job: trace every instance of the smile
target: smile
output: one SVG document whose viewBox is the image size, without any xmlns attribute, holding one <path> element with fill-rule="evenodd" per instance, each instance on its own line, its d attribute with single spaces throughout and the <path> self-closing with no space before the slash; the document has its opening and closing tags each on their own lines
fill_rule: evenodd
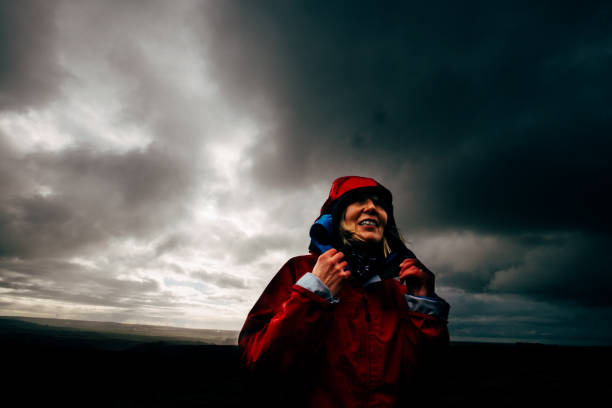
<svg viewBox="0 0 612 408">
<path fill-rule="evenodd" d="M 357 224 L 362 225 L 379 226 L 378 222 L 376 220 L 372 219 L 365 219 L 361 221 Z"/>
</svg>

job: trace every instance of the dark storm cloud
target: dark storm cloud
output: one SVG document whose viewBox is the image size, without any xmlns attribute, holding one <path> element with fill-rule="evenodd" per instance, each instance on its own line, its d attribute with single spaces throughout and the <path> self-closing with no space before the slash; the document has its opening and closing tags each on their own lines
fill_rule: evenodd
<svg viewBox="0 0 612 408">
<path fill-rule="evenodd" d="M 266 6 L 238 1 L 204 4 L 202 31 L 216 76 L 235 104 L 263 120 L 262 142 L 252 148 L 250 174 L 255 183 L 284 192 L 304 188 L 348 173 L 376 176 L 395 193 L 398 224 L 412 237 L 447 236 L 457 231 L 469 231 L 498 239 L 492 246 L 478 244 L 470 254 L 457 250 L 438 263 L 439 283 L 474 293 L 520 294 L 549 301 L 608 306 L 612 293 L 608 234 L 612 228 L 612 153 L 612 84 L 609 73 L 612 62 L 611 6 L 601 1 L 584 4 L 549 2 L 536 5 L 523 3 L 391 2 L 382 7 L 378 2 L 266 2 Z"/>
<path fill-rule="evenodd" d="M 470 293 L 487 293 L 525 295 L 535 299 L 603 307 L 612 307 L 612 275 L 609 270 L 612 258 L 608 250 L 612 244 L 611 238 L 603 234 L 569 233 L 555 233 L 538 235 L 530 234 L 519 236 L 493 236 L 485 237 L 466 234 L 458 235 L 450 233 L 440 239 L 425 243 L 425 250 L 421 254 L 427 266 L 436 273 L 438 281 L 446 287 L 458 288 Z"/>
<path fill-rule="evenodd" d="M 585 235 L 578 234 L 563 237 L 551 244 L 541 247 L 530 248 L 520 262 L 496 273 L 489 285 L 490 289 L 496 292 L 522 293 L 540 299 L 553 299 L 557 301 L 571 301 L 587 305 L 603 306 L 612 307 L 612 275 L 609 270 L 612 260 L 609 249 L 612 245 L 612 239 L 606 235 Z"/>
<path fill-rule="evenodd" d="M 612 321 L 609 308 L 599 308 L 583 307 L 568 303 L 553 304 L 549 302 L 539 301 L 516 295 L 484 295 L 466 296 L 465 292 L 451 294 L 453 316 L 451 322 L 453 335 L 459 338 L 485 338 L 501 340 L 518 339 L 542 342 L 577 344 L 589 345 L 610 343 L 612 335 L 608 328 Z"/>
<path fill-rule="evenodd" d="M 57 1 L 24 0 L 15 2 L 1 2 L 0 10 L 0 110 L 12 109 L 20 110 L 30 106 L 39 106 L 47 101 L 58 92 L 60 80 L 64 74 L 56 62 L 55 55 L 54 39 L 56 35 L 56 28 L 54 24 L 54 14 Z"/>
<path fill-rule="evenodd" d="M 514 2 L 487 4 L 397 2 L 381 7 L 377 2 L 270 2 L 264 8 L 251 2 L 208 3 L 203 14 L 213 60 L 217 65 L 216 75 L 239 104 L 253 110 L 264 101 L 273 107 L 268 119 L 275 123 L 269 142 L 254 149 L 255 175 L 262 184 L 307 184 L 320 179 L 329 180 L 346 172 L 371 173 L 385 180 L 393 190 L 410 192 L 410 206 L 401 207 L 412 228 L 465 227 L 498 231 L 525 228 L 575 228 L 608 229 L 611 225 L 607 209 L 612 205 L 609 156 L 612 119 L 609 109 L 612 87 L 607 73 L 612 61 L 608 6 L 592 3 L 580 7 L 556 2 L 527 7 Z"/>
</svg>

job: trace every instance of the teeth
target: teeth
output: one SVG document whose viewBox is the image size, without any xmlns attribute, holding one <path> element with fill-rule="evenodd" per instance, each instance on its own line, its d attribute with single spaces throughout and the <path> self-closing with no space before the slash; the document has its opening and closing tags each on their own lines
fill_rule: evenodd
<svg viewBox="0 0 612 408">
<path fill-rule="evenodd" d="M 375 221 L 371 220 L 364 220 L 359 223 L 361 225 L 371 225 L 376 226 L 378 225 Z"/>
</svg>

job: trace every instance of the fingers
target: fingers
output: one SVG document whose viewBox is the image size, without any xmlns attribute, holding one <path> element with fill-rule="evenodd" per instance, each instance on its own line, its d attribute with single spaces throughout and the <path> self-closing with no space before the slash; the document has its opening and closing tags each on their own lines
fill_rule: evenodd
<svg viewBox="0 0 612 408">
<path fill-rule="evenodd" d="M 336 252 L 330 259 L 331 262 L 333 263 L 337 263 L 341 261 L 344 257 L 344 254 L 341 252 Z"/>
<path fill-rule="evenodd" d="M 334 275 L 337 275 L 343 278 L 346 276 L 347 277 L 346 273 L 348 272 L 350 275 L 350 271 L 346 271 L 346 266 L 347 268 L 348 264 L 346 261 L 341 261 L 343 262 L 339 262 L 332 265 L 331 270 L 333 271 Z"/>
<path fill-rule="evenodd" d="M 411 266 L 411 267 L 401 269 L 399 277 L 401 279 L 405 279 L 410 276 L 418 276 L 422 275 L 422 270 L 415 266 Z"/>
<path fill-rule="evenodd" d="M 334 248 L 332 248 L 327 251 L 322 254 L 321 254 L 320 258 L 327 259 L 331 262 L 337 262 L 343 259 L 344 255 L 342 252 L 338 251 Z"/>
<path fill-rule="evenodd" d="M 331 252 L 332 250 L 326 251 L 327 257 L 326 261 L 330 267 L 335 270 L 341 271 L 345 269 L 347 265 L 348 265 L 346 261 L 343 261 L 344 257 L 343 253 L 332 248 L 333 250 L 335 252 Z"/>
<path fill-rule="evenodd" d="M 331 257 L 338 252 L 335 248 L 332 248 L 328 250 L 320 255 L 320 258 L 327 258 Z"/>
<path fill-rule="evenodd" d="M 350 271 L 342 270 L 344 271 L 339 271 L 336 273 L 332 274 L 328 277 L 328 281 L 329 281 L 331 285 L 336 284 L 344 280 L 350 276 Z"/>
<path fill-rule="evenodd" d="M 343 253 L 333 248 L 321 254 L 314 267 L 312 273 L 321 279 L 323 283 L 330 287 L 338 282 L 347 278 L 350 276 L 350 272 L 345 270 L 348 264 L 344 259 Z"/>
<path fill-rule="evenodd" d="M 414 258 L 408 258 L 410 259 L 406 259 L 400 263 L 400 278 L 404 278 L 402 277 L 409 275 L 407 274 L 412 274 L 419 273 L 420 269 L 418 260 Z"/>
<path fill-rule="evenodd" d="M 333 296 L 336 296 L 340 290 L 343 284 L 343 281 L 349 277 L 350 277 L 350 271 L 346 270 L 347 262 L 345 261 L 337 264 L 333 266 L 332 272 L 326 275 L 326 284 L 329 288 Z"/>
<path fill-rule="evenodd" d="M 418 260 L 414 258 L 410 258 L 403 261 L 400 265 L 400 279 L 403 279 L 409 276 L 422 277 L 429 276 L 433 277 L 433 273 Z"/>
<path fill-rule="evenodd" d="M 419 265 L 420 263 L 420 261 L 418 259 L 414 258 L 409 258 L 404 260 L 400 263 L 400 267 L 405 268 L 406 266 L 406 268 L 413 265 Z"/>
<path fill-rule="evenodd" d="M 418 296 L 435 296 L 435 277 L 433 273 L 419 261 L 416 259 L 407 259 L 400 264 L 401 268 L 399 278 L 406 286 L 410 294 Z"/>
</svg>

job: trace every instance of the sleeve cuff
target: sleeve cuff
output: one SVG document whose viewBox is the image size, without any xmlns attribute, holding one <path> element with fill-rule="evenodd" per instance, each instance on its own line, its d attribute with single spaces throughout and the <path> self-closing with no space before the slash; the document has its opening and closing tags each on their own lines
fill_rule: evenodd
<svg viewBox="0 0 612 408">
<path fill-rule="evenodd" d="M 296 283 L 296 285 L 300 286 L 316 294 L 331 303 L 339 303 L 339 299 L 333 296 L 329 288 L 316 276 L 310 272 L 306 272 Z"/>
<path fill-rule="evenodd" d="M 405 298 L 408 309 L 410 311 L 416 312 L 439 318 L 448 322 L 448 316 L 450 308 L 449 304 L 441 298 L 424 297 L 405 294 Z"/>
</svg>

